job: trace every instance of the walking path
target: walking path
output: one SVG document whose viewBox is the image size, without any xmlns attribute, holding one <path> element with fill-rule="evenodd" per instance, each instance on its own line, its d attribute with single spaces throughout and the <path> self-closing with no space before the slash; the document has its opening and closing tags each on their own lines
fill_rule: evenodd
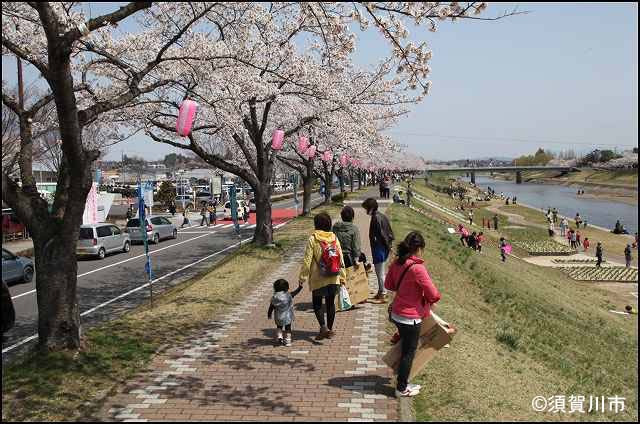
<svg viewBox="0 0 640 424">
<path fill-rule="evenodd" d="M 256 285 L 255 291 L 223 317 L 214 317 L 207 328 L 183 345 L 172 347 L 154 358 L 147 371 L 140 373 L 117 394 L 109 400 L 102 413 L 104 419 L 123 421 L 192 420 L 277 421 L 393 421 L 399 419 L 397 401 L 393 396 L 392 375 L 381 359 L 388 348 L 384 315 L 385 306 L 365 303 L 352 310 L 338 313 L 335 325 L 336 336 L 332 340 L 315 341 L 318 325 L 313 312 L 310 293 L 307 286 L 296 299 L 296 319 L 293 326 L 293 347 L 276 346 L 274 322 L 267 319 L 267 310 L 272 292 L 273 280 L 285 277 L 295 288 L 305 244 L 299 244 L 277 272 L 259 281 L 246 283 Z M 360 229 L 363 247 L 368 257 L 368 220 L 361 208 L 354 207 L 357 212 L 356 223 Z M 372 292 L 378 291 L 375 274 L 371 272 L 369 281 Z"/>
</svg>

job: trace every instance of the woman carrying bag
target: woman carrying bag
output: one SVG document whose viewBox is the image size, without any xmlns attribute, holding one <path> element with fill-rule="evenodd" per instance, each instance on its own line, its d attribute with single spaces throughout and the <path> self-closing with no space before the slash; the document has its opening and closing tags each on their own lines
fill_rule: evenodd
<svg viewBox="0 0 640 424">
<path fill-rule="evenodd" d="M 408 384 L 408 378 L 418 345 L 422 320 L 427 318 L 431 315 L 430 306 L 440 300 L 441 296 L 438 290 L 434 285 L 424 265 L 423 255 L 426 244 L 420 232 L 415 231 L 409 233 L 403 241 L 398 245 L 398 257 L 390 267 L 385 280 L 385 288 L 396 293 L 393 302 L 389 308 L 389 319 L 396 325 L 399 333 L 402 353 L 397 378 L 396 397 L 409 397 L 419 395 L 420 385 Z"/>
</svg>

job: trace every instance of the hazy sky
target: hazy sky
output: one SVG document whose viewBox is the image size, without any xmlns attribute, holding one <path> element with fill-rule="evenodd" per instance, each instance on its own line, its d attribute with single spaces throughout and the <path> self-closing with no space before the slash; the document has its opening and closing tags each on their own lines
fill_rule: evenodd
<svg viewBox="0 0 640 424">
<path fill-rule="evenodd" d="M 409 150 L 431 159 L 448 159 L 499 156 L 511 157 L 534 151 L 538 148 L 589 150 L 596 148 L 626 148 L 637 146 L 638 122 L 638 12 L 636 3 L 570 3 L 490 3 L 483 17 L 496 16 L 514 8 L 532 13 L 491 21 L 462 20 L 455 23 L 442 22 L 437 33 L 422 30 L 411 33 L 415 41 L 427 40 L 433 52 L 431 79 L 433 83 L 431 94 L 408 115 L 391 133 L 399 142 L 407 145 Z M 143 136 L 137 136 L 112 148 L 106 159 L 118 159 L 122 151 L 143 156 L 149 160 L 161 158 L 173 148 L 155 143 Z M 358 62 L 377 61 L 380 44 L 377 30 L 359 36 Z M 3 57 L 3 79 L 15 82 L 15 61 Z"/>
</svg>

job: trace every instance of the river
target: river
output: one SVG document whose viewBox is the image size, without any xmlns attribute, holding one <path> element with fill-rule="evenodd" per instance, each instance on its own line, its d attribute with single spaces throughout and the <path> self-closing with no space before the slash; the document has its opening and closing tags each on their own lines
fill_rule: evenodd
<svg viewBox="0 0 640 424">
<path fill-rule="evenodd" d="M 497 180 L 484 176 L 476 176 L 476 184 L 485 189 L 489 185 L 498 195 L 502 193 L 510 197 L 517 196 L 517 202 L 538 208 L 543 209 L 556 207 L 562 215 L 573 218 L 578 211 L 581 217 L 589 223 L 609 229 L 614 227 L 616 220 L 620 220 L 631 235 L 638 231 L 638 206 L 610 200 L 602 200 L 577 196 L 577 187 L 571 187 L 560 185 L 551 185 L 531 183 L 516 184 L 510 181 Z M 584 189 L 588 192 L 589 186 Z"/>
</svg>

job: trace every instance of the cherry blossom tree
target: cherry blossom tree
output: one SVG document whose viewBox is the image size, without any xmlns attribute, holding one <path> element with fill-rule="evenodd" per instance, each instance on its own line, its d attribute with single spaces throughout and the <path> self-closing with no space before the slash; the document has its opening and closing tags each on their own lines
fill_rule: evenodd
<svg viewBox="0 0 640 424">
<path fill-rule="evenodd" d="M 83 5 L 77 3 L 18 2 L 2 4 L 2 55 L 16 55 L 41 75 L 48 86 L 46 92 L 25 102 L 11 93 L 3 82 L 2 103 L 18 118 L 20 135 L 17 148 L 17 161 L 21 185 L 9 177 L 11 169 L 2 166 L 2 197 L 27 226 L 33 239 L 37 279 L 38 326 L 39 346 L 46 349 L 77 349 L 80 345 L 80 317 L 77 298 L 77 262 L 74 254 L 87 195 L 92 185 L 92 164 L 98 158 L 105 139 L 112 141 L 119 139 L 119 110 L 139 96 L 169 83 L 154 75 L 162 68 L 169 69 L 181 50 L 177 43 L 198 35 L 192 29 L 214 5 L 163 3 L 153 7 L 150 2 L 135 2 L 127 4 L 110 13 L 88 19 Z M 59 133 L 61 154 L 55 195 L 51 206 L 38 194 L 33 173 L 35 146 L 34 133 L 51 128 L 50 123 L 37 120 L 39 112 L 50 104 L 55 105 L 55 127 Z M 140 32 L 116 36 L 116 25 L 132 16 L 139 17 Z M 87 131 L 99 131 L 100 137 L 85 138 Z"/>
</svg>

